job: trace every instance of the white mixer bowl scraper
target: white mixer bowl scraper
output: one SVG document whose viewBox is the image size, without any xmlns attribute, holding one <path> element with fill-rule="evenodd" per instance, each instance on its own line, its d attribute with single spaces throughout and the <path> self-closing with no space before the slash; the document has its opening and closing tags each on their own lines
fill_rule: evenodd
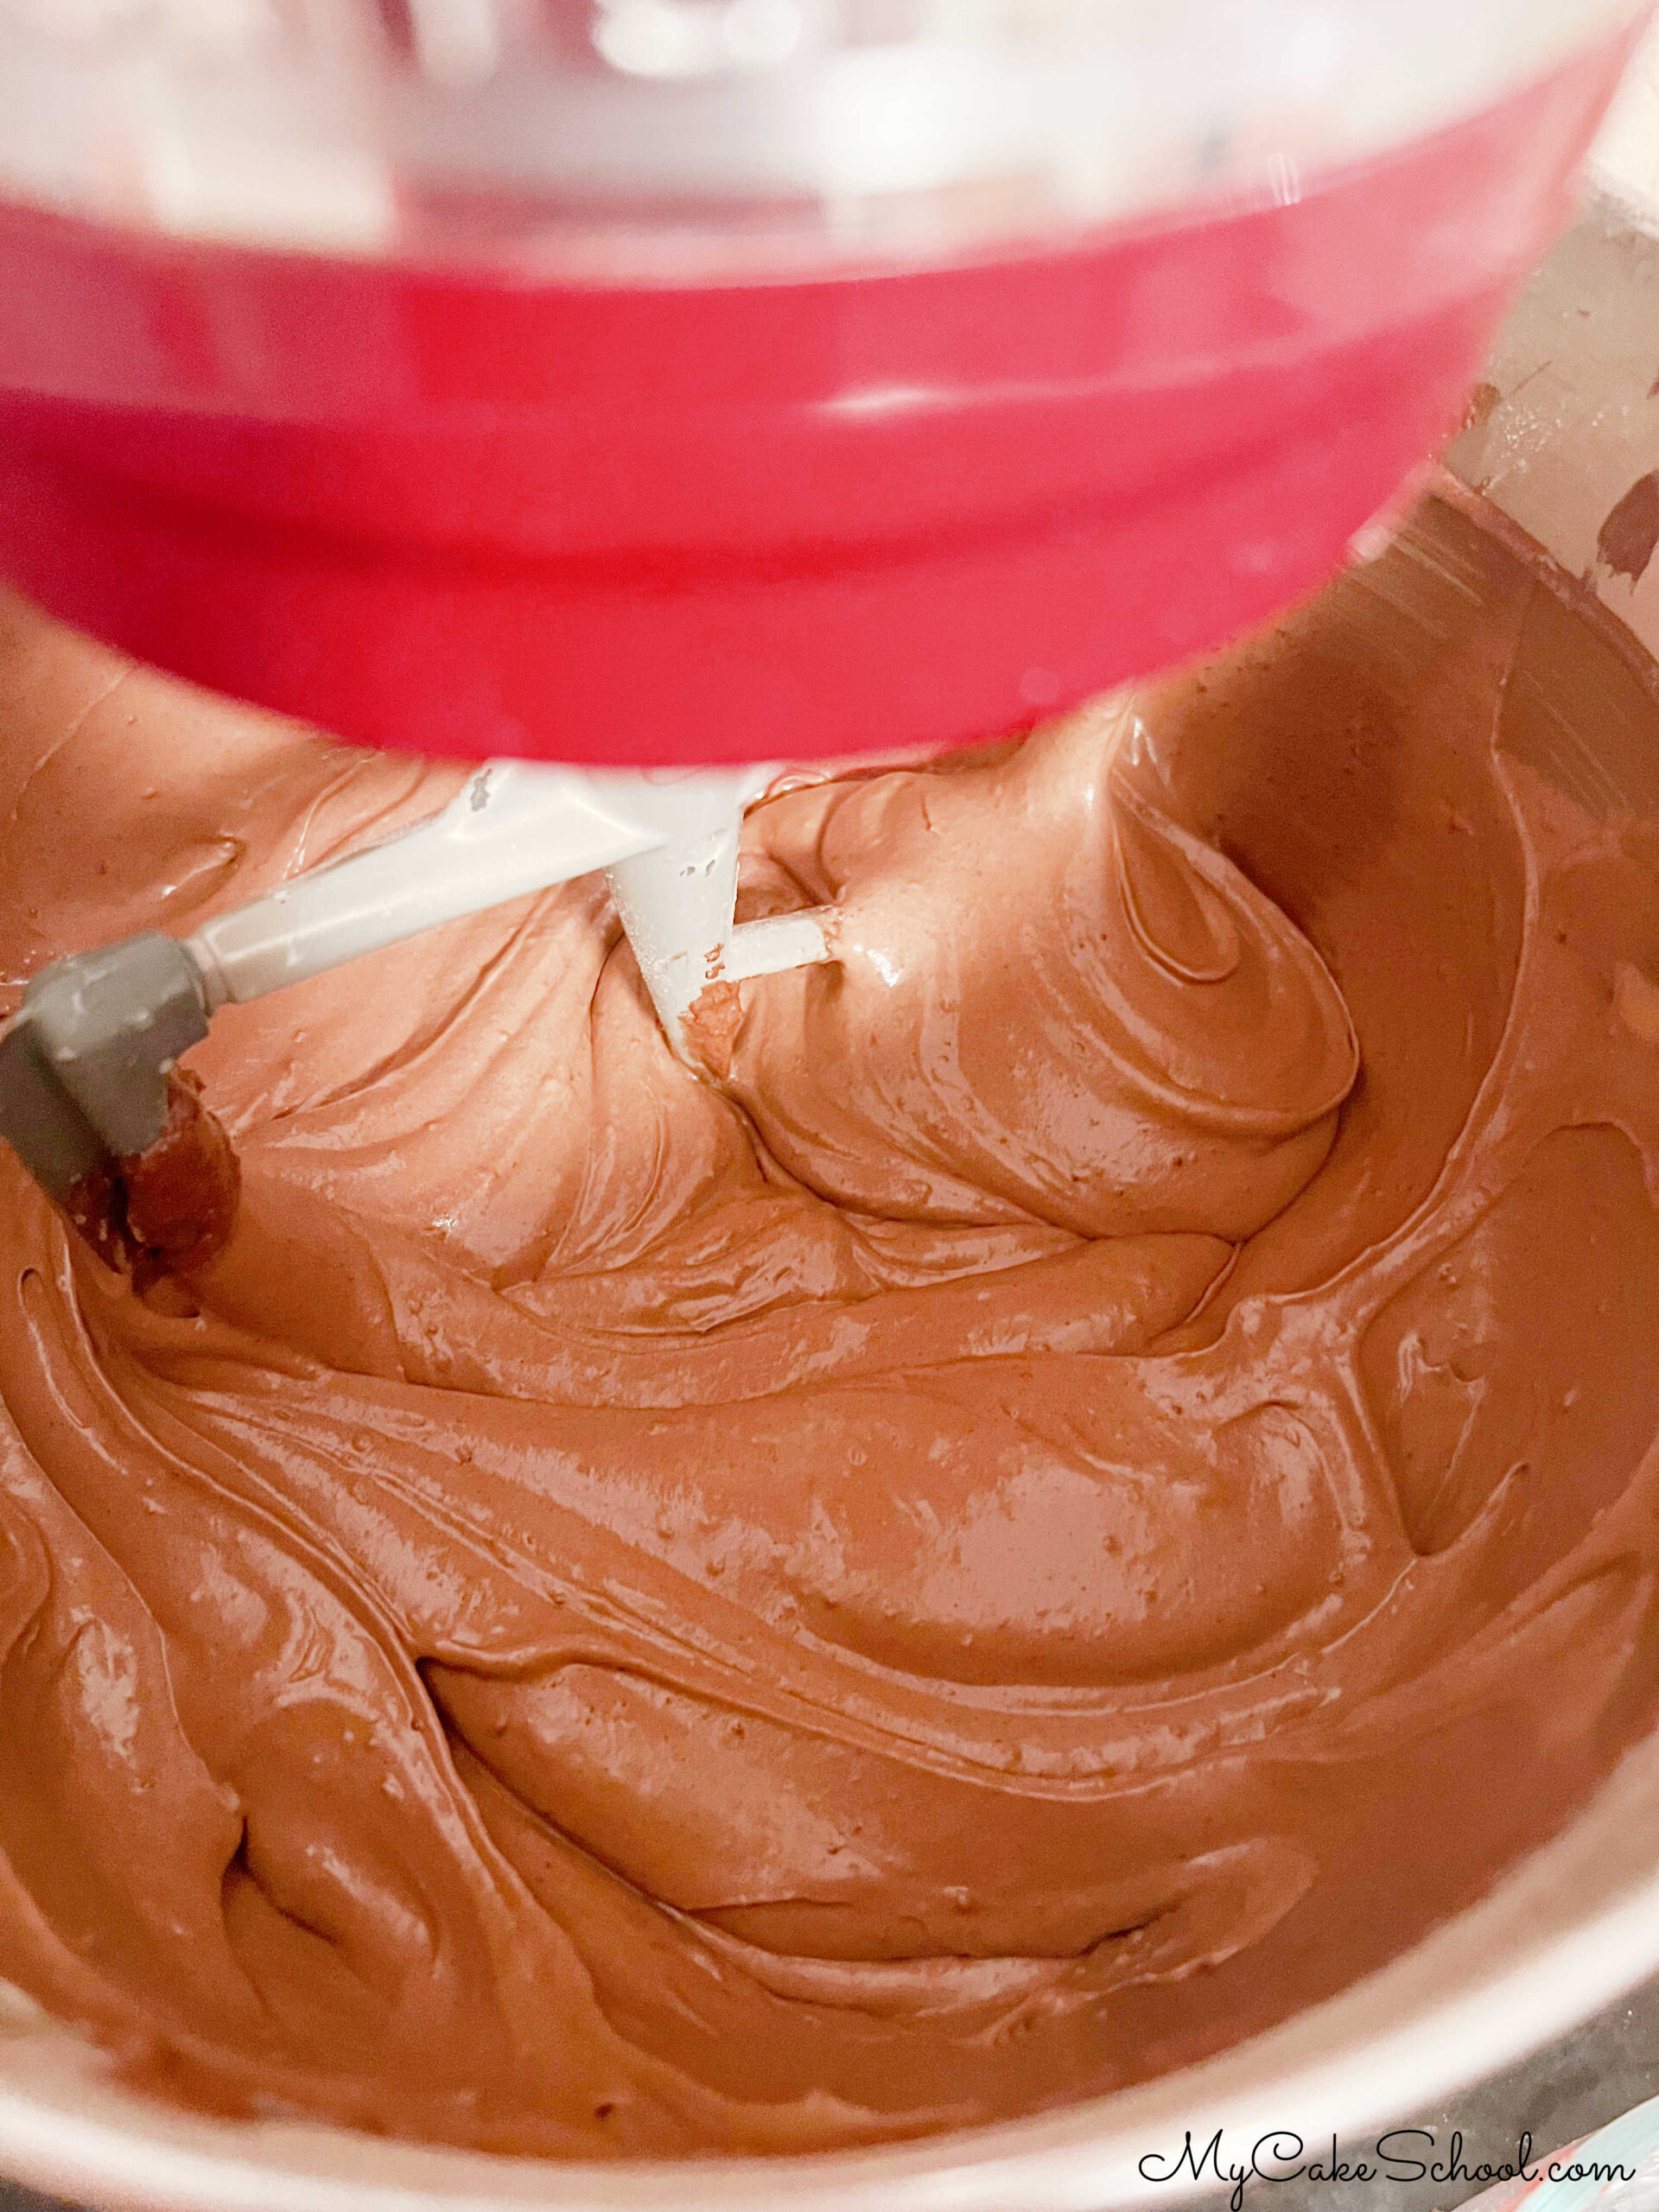
<svg viewBox="0 0 1659 2212">
<path fill-rule="evenodd" d="M 33 978 L 21 1013 L 0 1041 L 0 1132 L 50 1194 L 60 1200 L 107 1158 L 141 1154 L 162 1135 L 166 1122 L 165 1076 L 180 1054 L 205 1036 L 213 1013 L 308 978 L 440 924 L 601 868 L 608 871 L 615 902 L 671 1046 L 689 1058 L 688 1017 L 708 988 L 830 957 L 829 914 L 818 910 L 734 925 L 741 813 L 776 777 L 772 767 L 595 773 L 507 760 L 480 766 L 442 813 L 379 844 L 299 876 L 177 941 L 152 932 L 56 962 Z"/>
</svg>

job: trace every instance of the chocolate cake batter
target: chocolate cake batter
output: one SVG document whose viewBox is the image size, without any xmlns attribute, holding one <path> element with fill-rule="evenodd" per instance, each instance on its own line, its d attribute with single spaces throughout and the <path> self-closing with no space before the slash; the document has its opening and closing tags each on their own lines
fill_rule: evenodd
<svg viewBox="0 0 1659 2212">
<path fill-rule="evenodd" d="M 242 1160 L 240 1217 L 218 1260 L 134 1288 L 0 1156 L 0 1971 L 88 2031 L 136 2081 L 214 2109 L 303 2113 L 412 2136 L 570 2156 L 817 2148 L 960 2125 L 1107 2089 L 1220 2048 L 1387 1960 L 1560 1824 L 1659 1707 L 1659 718 L 1647 673 L 1522 557 L 1440 500 L 1388 553 L 1269 633 L 1180 678 L 972 759 L 802 785 L 751 817 L 746 910 L 834 899 L 842 963 L 748 985 L 722 1077 L 698 1081 L 669 1056 L 600 887 L 589 881 L 442 931 L 219 1020 L 194 1064 Z M 60 951 L 202 915 L 434 809 L 454 773 L 348 755 L 123 664 L 13 607 L 0 640 L 0 952 L 8 993 Z"/>
</svg>

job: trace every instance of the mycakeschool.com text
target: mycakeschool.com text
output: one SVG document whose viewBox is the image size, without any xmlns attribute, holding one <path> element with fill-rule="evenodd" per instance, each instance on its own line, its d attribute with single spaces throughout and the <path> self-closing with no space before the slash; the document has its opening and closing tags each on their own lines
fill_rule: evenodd
<svg viewBox="0 0 1659 2212">
<path fill-rule="evenodd" d="M 1139 2159 L 1139 2174 L 1148 2182 L 1230 2183 L 1232 2212 L 1242 2212 L 1248 2190 L 1302 2180 L 1378 2184 L 1381 2212 L 1387 2186 L 1425 2182 L 1482 2187 L 1519 2177 L 1529 2181 L 1630 2180 L 1636 2170 L 1614 2161 L 1580 2160 L 1570 2149 L 1546 2157 L 1535 2155 L 1532 2137 L 1526 2133 L 1498 2157 L 1477 2156 L 1459 2129 L 1442 2139 L 1428 2129 L 1402 2127 L 1384 2133 L 1372 2145 L 1338 2148 L 1335 2136 L 1313 2145 L 1294 2129 L 1274 2129 L 1245 2145 L 1226 2141 L 1219 2128 L 1204 2142 L 1187 2131 L 1178 2148 L 1149 2151 Z"/>
</svg>

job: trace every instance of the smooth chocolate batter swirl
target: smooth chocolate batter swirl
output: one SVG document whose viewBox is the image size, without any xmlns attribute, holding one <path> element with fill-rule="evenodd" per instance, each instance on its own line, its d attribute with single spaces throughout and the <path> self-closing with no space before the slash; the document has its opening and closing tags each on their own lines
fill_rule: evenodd
<svg viewBox="0 0 1659 2212">
<path fill-rule="evenodd" d="M 99 2039 L 133 2078 L 191 2101 L 556 2155 L 813 2148 L 971 2122 L 1113 2087 L 1223 2046 L 1375 1966 L 1469 1898 L 1579 1802 L 1659 1703 L 1659 791 L 1608 785 L 1605 731 L 1659 732 L 1647 680 L 1524 563 L 1447 505 L 1431 503 L 1395 551 L 1203 671 L 977 757 L 788 791 L 751 817 L 748 906 L 835 899 L 842 964 L 747 986 L 724 1084 L 696 1080 L 669 1057 L 600 889 L 588 883 L 447 930 L 219 1020 L 197 1063 L 243 1161 L 238 1225 L 212 1266 L 144 1293 L 97 1263 L 9 1159 L 0 1159 L 0 1969 Z M 197 917 L 435 806 L 448 775 L 347 756 L 137 671 L 15 609 L 0 639 L 0 942 L 10 988 L 67 947 Z"/>
</svg>

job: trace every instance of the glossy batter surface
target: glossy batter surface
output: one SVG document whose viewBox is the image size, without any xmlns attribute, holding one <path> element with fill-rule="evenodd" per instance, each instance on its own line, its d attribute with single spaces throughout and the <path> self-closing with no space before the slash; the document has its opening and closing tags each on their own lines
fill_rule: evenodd
<svg viewBox="0 0 1659 2212">
<path fill-rule="evenodd" d="M 585 884 L 454 927 L 217 1021 L 196 1062 L 243 1163 L 238 1230 L 210 1269 L 134 1293 L 0 1157 L 0 1968 L 168 2094 L 519 2151 L 588 2156 L 822 2147 L 971 2122 L 1111 2088 L 1219 2048 L 1394 1955 L 1557 1825 L 1656 1713 L 1659 1539 L 1659 715 L 1640 671 L 1467 516 L 1431 502 L 1399 545 L 1269 634 L 1166 686 L 974 760 L 789 790 L 750 817 L 749 908 L 835 899 L 842 964 L 749 985 L 720 1083 L 696 1081 L 667 1053 L 599 888 Z M 201 915 L 433 809 L 455 774 L 347 756 L 163 683 L 12 609 L 0 634 L 0 965 L 9 992 L 60 950 Z"/>
</svg>

